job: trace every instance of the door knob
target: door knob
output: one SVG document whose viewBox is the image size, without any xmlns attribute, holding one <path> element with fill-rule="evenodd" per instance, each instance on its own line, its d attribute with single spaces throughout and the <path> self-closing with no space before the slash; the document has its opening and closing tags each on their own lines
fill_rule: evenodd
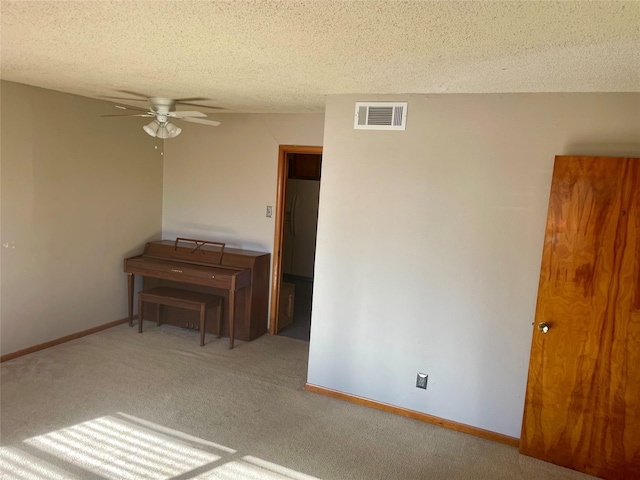
<svg viewBox="0 0 640 480">
<path fill-rule="evenodd" d="M 546 334 L 549 330 L 549 325 L 545 322 L 541 322 L 538 324 L 538 328 L 539 332 Z"/>
</svg>

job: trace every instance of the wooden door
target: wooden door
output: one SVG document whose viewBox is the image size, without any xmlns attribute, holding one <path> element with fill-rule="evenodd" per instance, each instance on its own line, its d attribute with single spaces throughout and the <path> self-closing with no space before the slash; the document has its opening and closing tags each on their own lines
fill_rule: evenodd
<svg viewBox="0 0 640 480">
<path fill-rule="evenodd" d="M 607 479 L 640 479 L 640 159 L 591 157 L 556 157 L 550 197 L 535 319 L 520 448 L 521 453 Z M 538 325 L 543 322 L 549 325 L 547 333 L 539 331 Z"/>
</svg>

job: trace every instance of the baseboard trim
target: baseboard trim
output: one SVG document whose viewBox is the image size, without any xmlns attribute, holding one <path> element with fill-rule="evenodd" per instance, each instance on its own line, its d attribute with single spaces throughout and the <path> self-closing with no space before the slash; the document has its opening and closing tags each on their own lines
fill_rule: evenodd
<svg viewBox="0 0 640 480">
<path fill-rule="evenodd" d="M 361 397 L 330 389 L 307 383 L 305 386 L 306 390 L 338 399 L 391 413 L 436 425 L 453 430 L 477 436 L 483 438 L 515 447 L 519 447 L 520 439 L 502 434 L 445 419 L 419 412 L 403 408 Z"/>
<path fill-rule="evenodd" d="M 11 353 L 0 356 L 0 363 L 10 360 L 32 353 L 64 343 L 73 340 L 114 327 L 128 322 L 129 320 L 127 316 L 126 318 L 104 324 L 79 332 L 72 334 L 47 342 Z M 136 314 L 133 318 L 137 318 Z"/>
</svg>

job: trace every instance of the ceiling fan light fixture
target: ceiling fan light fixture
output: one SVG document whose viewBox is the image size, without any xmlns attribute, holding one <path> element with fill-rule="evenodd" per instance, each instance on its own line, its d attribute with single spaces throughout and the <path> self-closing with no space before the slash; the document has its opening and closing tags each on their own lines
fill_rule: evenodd
<svg viewBox="0 0 640 480">
<path fill-rule="evenodd" d="M 147 125 L 143 126 L 144 131 L 149 135 L 153 137 L 159 136 L 158 134 L 159 128 L 160 130 L 160 125 L 154 120 Z"/>
<path fill-rule="evenodd" d="M 173 138 L 180 134 L 181 129 L 177 127 L 173 124 L 169 122 L 159 122 L 159 128 L 155 134 L 156 137 L 163 139 L 169 138 Z"/>
<path fill-rule="evenodd" d="M 178 127 L 171 123 L 167 123 L 165 127 L 169 138 L 173 138 L 177 136 L 181 133 L 182 129 Z"/>
<path fill-rule="evenodd" d="M 157 132 L 156 137 L 159 138 L 164 139 L 169 138 L 169 135 L 165 127 L 162 124 Z"/>
</svg>

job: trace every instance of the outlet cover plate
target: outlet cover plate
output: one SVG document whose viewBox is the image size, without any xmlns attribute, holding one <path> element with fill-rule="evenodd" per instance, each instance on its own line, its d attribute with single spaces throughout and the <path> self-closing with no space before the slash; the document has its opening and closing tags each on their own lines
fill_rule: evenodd
<svg viewBox="0 0 640 480">
<path fill-rule="evenodd" d="M 419 373 L 417 374 L 416 383 L 416 387 L 419 388 L 427 390 L 428 374 Z"/>
</svg>

